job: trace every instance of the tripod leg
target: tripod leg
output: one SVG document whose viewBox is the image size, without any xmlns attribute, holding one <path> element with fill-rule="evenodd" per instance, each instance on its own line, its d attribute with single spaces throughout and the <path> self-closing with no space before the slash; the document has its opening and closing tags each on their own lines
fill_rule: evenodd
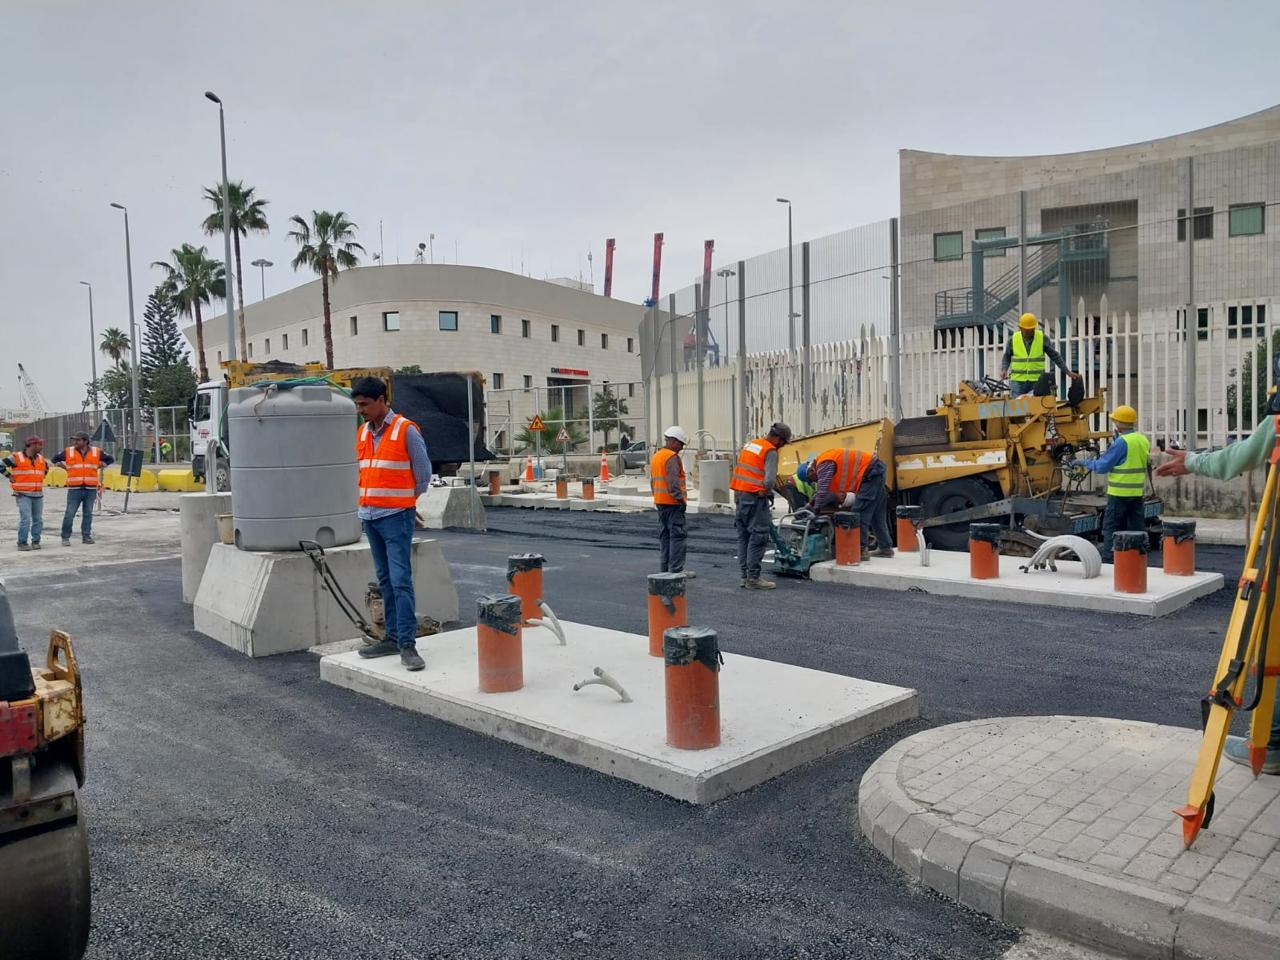
<svg viewBox="0 0 1280 960">
<path fill-rule="evenodd" d="M 1280 680 L 1280 631 L 1273 630 L 1268 640 L 1265 662 L 1258 665 L 1258 700 L 1252 713 L 1249 738 L 1250 764 L 1255 777 L 1260 773 L 1266 758 L 1268 744 L 1272 738 L 1277 697 L 1277 685 Z"/>
</svg>

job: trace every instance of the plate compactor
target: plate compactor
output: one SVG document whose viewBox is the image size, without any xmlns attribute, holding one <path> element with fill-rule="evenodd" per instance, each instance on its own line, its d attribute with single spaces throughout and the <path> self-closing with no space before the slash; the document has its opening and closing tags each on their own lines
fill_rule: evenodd
<svg viewBox="0 0 1280 960">
<path fill-rule="evenodd" d="M 774 545 L 773 570 L 776 575 L 800 578 L 808 578 L 811 566 L 834 558 L 834 529 L 831 516 L 818 516 L 806 510 L 784 516 L 775 527 L 771 520 L 770 531 Z"/>
</svg>

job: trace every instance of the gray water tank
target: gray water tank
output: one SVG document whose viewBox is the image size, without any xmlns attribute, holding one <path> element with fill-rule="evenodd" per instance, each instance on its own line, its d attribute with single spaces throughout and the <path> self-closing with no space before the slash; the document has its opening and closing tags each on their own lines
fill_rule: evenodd
<svg viewBox="0 0 1280 960">
<path fill-rule="evenodd" d="M 357 422 L 355 404 L 347 397 L 326 385 L 301 385 L 289 389 L 250 387 L 231 389 L 227 411 L 231 454 L 231 489 L 235 544 L 242 550 L 299 550 L 298 540 L 315 540 L 326 548 L 356 542 L 362 534 L 357 514 L 358 476 L 355 449 Z"/>
</svg>

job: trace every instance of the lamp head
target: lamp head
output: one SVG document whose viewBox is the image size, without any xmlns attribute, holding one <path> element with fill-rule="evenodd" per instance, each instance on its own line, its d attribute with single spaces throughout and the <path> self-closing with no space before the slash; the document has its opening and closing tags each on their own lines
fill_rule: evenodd
<svg viewBox="0 0 1280 960">
<path fill-rule="evenodd" d="M 121 204 L 115 202 L 111 202 L 110 205 L 113 208 L 118 209 L 123 211 L 127 208 Z"/>
<path fill-rule="evenodd" d="M 209 100 L 220 105 L 223 103 L 217 95 L 210 91 L 205 91 L 204 96 Z"/>
</svg>

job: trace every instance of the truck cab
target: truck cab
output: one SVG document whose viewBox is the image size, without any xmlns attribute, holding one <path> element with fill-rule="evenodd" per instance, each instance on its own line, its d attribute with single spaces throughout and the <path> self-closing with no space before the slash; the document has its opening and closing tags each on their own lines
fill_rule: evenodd
<svg viewBox="0 0 1280 960">
<path fill-rule="evenodd" d="M 196 395 L 189 403 L 189 436 L 192 453 L 192 472 L 195 479 L 203 481 L 206 477 L 206 452 L 211 439 L 219 439 L 225 448 L 227 439 L 224 415 L 227 403 L 227 385 L 224 380 L 204 382 L 198 386 Z M 217 479 L 217 490 L 224 491 L 229 489 L 229 473 L 224 459 L 220 458 Z"/>
</svg>

